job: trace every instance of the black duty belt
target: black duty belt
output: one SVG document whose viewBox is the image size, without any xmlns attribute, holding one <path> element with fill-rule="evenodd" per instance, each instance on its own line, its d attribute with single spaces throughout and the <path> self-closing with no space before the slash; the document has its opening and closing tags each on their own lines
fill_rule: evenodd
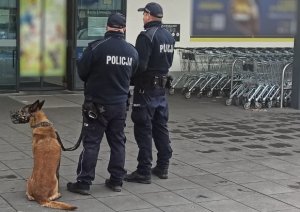
<svg viewBox="0 0 300 212">
<path fill-rule="evenodd" d="M 141 79 L 138 79 L 135 83 L 136 86 L 143 89 L 163 88 L 167 87 L 166 86 L 167 80 L 167 76 L 163 75 L 161 76 L 148 76 Z"/>
</svg>

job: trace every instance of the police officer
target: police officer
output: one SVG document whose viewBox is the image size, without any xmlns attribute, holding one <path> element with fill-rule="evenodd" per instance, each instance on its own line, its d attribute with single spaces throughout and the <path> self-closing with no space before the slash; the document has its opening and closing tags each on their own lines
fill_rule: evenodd
<svg viewBox="0 0 300 212">
<path fill-rule="evenodd" d="M 120 192 L 121 190 L 123 179 L 126 173 L 124 168 L 125 158 L 125 137 L 124 130 L 126 115 L 126 103 L 128 96 L 131 75 L 136 71 L 138 64 L 138 54 L 133 45 L 126 42 L 124 35 L 126 23 L 124 15 L 118 13 L 108 16 L 107 29 L 103 40 L 97 40 L 90 43 L 77 63 L 79 77 L 84 81 L 85 85 L 84 94 L 85 98 L 83 106 L 83 126 L 82 130 L 83 140 L 83 149 L 80 155 L 77 170 L 77 182 L 73 183 L 69 182 L 67 185 L 67 189 L 72 192 L 87 195 L 89 194 L 90 186 L 95 177 L 95 171 L 102 138 L 103 138 L 104 132 L 111 150 L 108 171 L 111 177 L 104 182 L 106 186 L 116 192 Z"/>
<path fill-rule="evenodd" d="M 136 42 L 136 48 L 139 54 L 139 65 L 136 74 L 133 76 L 134 80 L 133 104 L 131 117 L 134 124 L 134 133 L 135 139 L 139 148 L 137 170 L 125 176 L 124 181 L 151 184 L 151 173 L 162 179 L 168 179 L 168 173 L 169 161 L 172 155 L 172 150 L 170 145 L 169 132 L 167 127 L 168 117 L 168 106 L 165 89 L 167 81 L 167 75 L 171 66 L 173 61 L 174 47 L 175 41 L 171 34 L 165 29 L 162 26 L 163 9 L 158 3 L 150 2 L 143 8 L 138 9 L 138 11 L 143 11 L 143 20 L 145 30 L 138 35 Z M 157 157 L 156 165 L 151 171 L 152 163 L 152 138 L 158 152 Z"/>
</svg>

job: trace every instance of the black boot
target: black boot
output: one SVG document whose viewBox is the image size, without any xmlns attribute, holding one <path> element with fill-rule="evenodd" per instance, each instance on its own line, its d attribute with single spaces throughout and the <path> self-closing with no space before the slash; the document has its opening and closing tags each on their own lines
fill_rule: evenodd
<svg viewBox="0 0 300 212">
<path fill-rule="evenodd" d="M 118 185 L 113 183 L 110 179 L 106 179 L 105 182 L 106 187 L 110 188 L 112 191 L 117 192 L 121 192 L 122 188 L 122 185 Z"/>
<path fill-rule="evenodd" d="M 78 182 L 73 183 L 69 182 L 68 184 L 67 182 L 67 190 L 71 192 L 76 193 L 83 195 L 90 195 L 89 191 L 90 189 L 90 185 L 86 183 Z"/>
<path fill-rule="evenodd" d="M 127 174 L 124 179 L 125 181 L 129 182 L 133 182 L 145 184 L 151 184 L 151 175 L 142 175 L 140 174 L 136 171 L 132 172 L 131 174 Z"/>
<path fill-rule="evenodd" d="M 152 174 L 160 178 L 161 179 L 168 179 L 168 169 L 162 169 L 156 166 L 157 167 L 152 168 L 151 173 L 152 171 Z"/>
</svg>

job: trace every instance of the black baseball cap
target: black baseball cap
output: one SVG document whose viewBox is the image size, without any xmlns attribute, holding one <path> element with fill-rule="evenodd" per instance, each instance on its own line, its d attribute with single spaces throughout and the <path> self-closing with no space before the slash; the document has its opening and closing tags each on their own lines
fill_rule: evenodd
<svg viewBox="0 0 300 212">
<path fill-rule="evenodd" d="M 163 16 L 163 10 L 161 6 L 157 3 L 153 2 L 148 3 L 144 8 L 139 8 L 138 11 L 142 11 L 148 13 L 153 16 L 155 17 L 162 18 Z"/>
<path fill-rule="evenodd" d="M 114 28 L 122 28 L 126 27 L 126 19 L 124 15 L 120 13 L 115 13 L 111 14 L 108 18 L 107 22 L 107 26 Z"/>
</svg>

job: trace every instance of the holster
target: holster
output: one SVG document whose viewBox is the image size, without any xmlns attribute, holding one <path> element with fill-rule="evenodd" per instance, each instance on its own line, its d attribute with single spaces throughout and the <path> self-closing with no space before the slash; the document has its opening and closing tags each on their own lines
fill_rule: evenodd
<svg viewBox="0 0 300 212">
<path fill-rule="evenodd" d="M 101 122 L 102 124 L 106 125 L 107 123 L 107 121 L 103 113 L 105 112 L 105 110 L 104 106 L 98 104 L 91 101 L 85 101 L 83 105 L 82 110 L 84 116 L 91 120 L 97 120 Z"/>
<path fill-rule="evenodd" d="M 82 111 L 83 115 L 84 115 L 88 118 L 94 120 L 96 120 L 97 119 L 99 114 L 98 109 L 94 102 L 89 101 L 85 101 L 83 105 L 82 106 Z"/>
</svg>

